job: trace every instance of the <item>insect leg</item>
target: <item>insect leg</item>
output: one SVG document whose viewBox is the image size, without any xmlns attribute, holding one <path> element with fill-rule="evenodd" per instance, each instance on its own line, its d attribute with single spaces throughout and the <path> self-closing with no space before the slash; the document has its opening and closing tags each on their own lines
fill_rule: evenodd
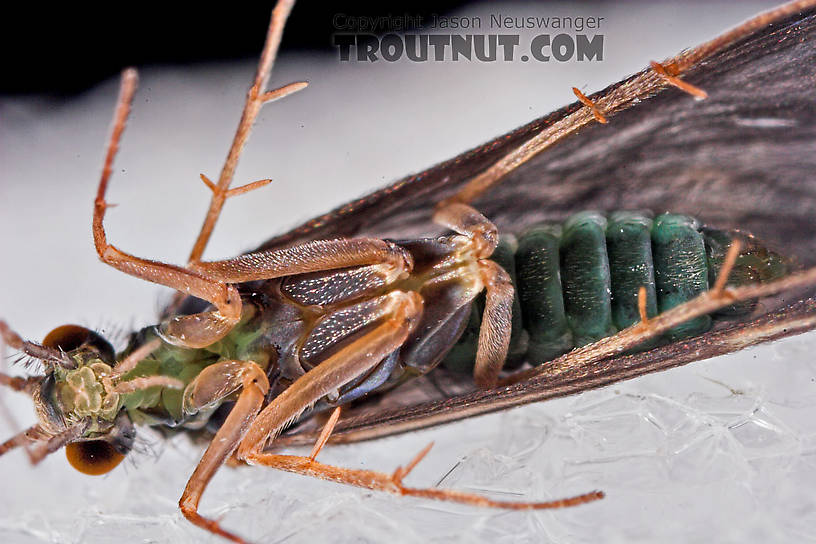
<svg viewBox="0 0 816 544">
<path fill-rule="evenodd" d="M 205 518 L 198 513 L 198 505 L 207 484 L 220 466 L 234 450 L 260 409 L 269 386 L 268 380 L 262 369 L 253 362 L 224 361 L 240 374 L 228 374 L 227 382 L 236 377 L 240 378 L 242 390 L 233 408 L 211 442 L 188 482 L 179 502 L 179 506 L 184 516 L 192 523 L 206 530 L 237 542 L 244 542 L 240 538 L 222 529 L 216 521 Z M 223 390 L 223 383 L 219 382 L 217 373 L 211 373 L 209 378 L 198 383 L 195 389 L 199 390 L 198 401 L 205 405 L 208 399 L 213 400 L 219 395 L 216 391 Z M 205 389 L 209 390 L 210 394 L 200 394 Z M 223 362 L 218 365 L 223 369 Z"/>
<path fill-rule="evenodd" d="M 31 463 L 36 465 L 40 462 L 47 456 L 58 451 L 70 443 L 74 442 L 83 436 L 88 428 L 88 421 L 82 421 L 67 428 L 55 435 L 38 438 L 45 442 L 32 449 L 30 457 Z"/>
<path fill-rule="evenodd" d="M 638 312 L 641 323 L 648 324 L 649 319 L 648 312 L 648 298 L 647 289 L 645 286 L 641 286 L 638 291 L 638 296 L 637 300 L 638 306 Z"/>
<path fill-rule="evenodd" d="M 167 341 L 189 347 L 204 347 L 223 337 L 240 318 L 241 302 L 233 283 L 269 279 L 296 274 L 365 265 L 382 265 L 385 284 L 407 275 L 413 267 L 413 260 L 408 252 L 395 244 L 377 239 L 354 239 L 320 240 L 289 248 L 246 254 L 229 260 L 192 263 L 189 269 L 179 269 L 184 273 L 200 278 L 203 285 L 224 286 L 227 290 L 227 296 L 220 299 L 220 304 L 232 311 L 237 307 L 237 316 L 225 315 L 225 311 L 212 297 L 218 293 L 209 293 L 209 297 L 191 291 L 187 281 L 184 289 L 171 284 L 170 286 L 214 303 L 218 310 L 203 313 L 173 317 L 161 325 L 159 331 Z M 165 279 L 162 284 L 168 285 Z"/>
<path fill-rule="evenodd" d="M 295 82 L 270 91 L 265 91 L 278 50 L 286 20 L 294 4 L 294 0 L 281 0 L 276 4 L 271 16 L 266 39 L 253 84 L 247 94 L 243 112 L 231 146 L 217 182 L 213 182 L 203 174 L 199 176 L 212 193 L 210 204 L 203 223 L 188 259 L 188 263 L 198 263 L 204 252 L 227 199 L 253 190 L 271 183 L 272 179 L 264 179 L 235 188 L 230 188 L 241 154 L 251 132 L 252 127 L 261 108 L 265 104 L 282 98 L 303 89 L 309 84 L 305 81 Z M 172 315 L 180 304 L 183 298 L 182 293 L 177 293 L 166 315 Z"/>
<path fill-rule="evenodd" d="M 272 91 L 265 91 L 269 81 L 271 72 L 281 40 L 286 21 L 294 4 L 294 0 L 279 0 L 273 9 L 265 43 L 258 66 L 253 84 L 248 92 L 241 118 L 218 181 L 214 186 L 210 206 L 199 234 L 188 260 L 191 263 L 199 262 L 202 256 L 228 195 L 229 187 L 237 167 L 240 156 L 250 134 L 252 127 L 263 104 L 283 97 L 306 87 L 306 82 L 294 83 Z"/>
<path fill-rule="evenodd" d="M 589 108 L 597 121 L 602 124 L 606 124 L 609 122 L 606 118 L 601 112 L 597 105 L 585 95 L 577 88 L 573 87 L 573 92 L 580 102 Z"/>
<path fill-rule="evenodd" d="M 315 443 L 311 453 L 310 453 L 309 457 L 313 462 L 325 445 L 338 421 L 341 411 L 341 407 L 338 406 L 332 413 L 329 419 L 324 426 L 318 438 Z"/>
<path fill-rule="evenodd" d="M 669 84 L 693 96 L 695 99 L 700 100 L 706 99 L 708 95 L 704 90 L 680 79 L 673 74 L 669 72 L 669 66 L 654 61 L 650 61 L 650 65 L 651 69 Z"/>
<path fill-rule="evenodd" d="M 140 362 L 146 358 L 161 345 L 161 341 L 157 338 L 144 344 L 129 354 L 123 359 L 116 363 L 113 369 L 113 373 L 110 377 L 112 381 L 117 380 L 135 368 Z"/>
<path fill-rule="evenodd" d="M 272 182 L 272 179 L 262 179 L 242 186 L 226 190 L 224 194 L 223 198 L 227 199 L 236 196 L 247 193 L 265 186 Z M 213 193 L 219 192 L 218 188 L 205 174 L 200 174 L 200 178 Z"/>
<path fill-rule="evenodd" d="M 623 85 L 615 86 L 586 98 L 594 107 L 579 99 L 585 107 L 569 106 L 569 112 L 556 122 L 546 124 L 541 130 L 518 147 L 505 155 L 492 165 L 468 181 L 452 196 L 442 203 L 472 203 L 500 182 L 511 172 L 543 151 L 570 136 L 593 122 L 601 122 L 595 112 L 603 112 L 604 119 L 660 92 L 669 86 L 678 87 L 699 99 L 706 96 L 705 92 L 678 78 L 705 60 L 722 51 L 731 44 L 762 27 L 808 8 L 813 2 L 804 0 L 786 4 L 748 20 L 731 30 L 693 49 L 685 51 L 660 63 L 653 63 L 650 68 L 635 75 Z"/>
<path fill-rule="evenodd" d="M 217 522 L 203 517 L 198 512 L 198 505 L 208 482 L 239 444 L 236 460 L 252 464 L 252 458 L 246 456 L 260 451 L 269 437 L 274 435 L 320 398 L 371 368 L 404 342 L 417 322 L 422 308 L 419 294 L 395 291 L 390 294 L 390 302 L 385 312 L 388 317 L 377 327 L 324 361 L 297 380 L 258 414 L 268 388 L 267 378 L 258 367 L 242 375 L 243 390 L 236 404 L 208 448 L 190 479 L 178 504 L 186 518 L 199 527 L 237 542 L 244 542 L 240 538 L 222 529 Z M 189 385 L 185 392 L 184 409 L 205 406 L 209 400 L 230 391 L 234 386 L 235 371 L 226 366 L 210 373 L 212 377 L 204 376 Z M 228 380 L 217 381 L 218 376 L 228 375 Z M 234 361 L 226 361 L 231 365 L 239 364 Z"/>
<path fill-rule="evenodd" d="M 729 353 L 766 342 L 816 329 L 816 309 L 809 299 L 761 316 L 749 322 L 749 327 L 729 327 L 705 337 L 685 341 L 669 351 L 657 350 L 621 357 L 622 353 L 688 320 L 740 302 L 773 295 L 782 292 L 816 286 L 816 267 L 771 282 L 734 287 L 726 286 L 720 293 L 708 291 L 694 299 L 659 315 L 647 316 L 646 327 L 638 323 L 612 336 L 574 350 L 533 369 L 518 371 L 498 381 L 499 389 L 479 391 L 449 399 L 426 403 L 413 410 L 394 409 L 375 414 L 363 414 L 350 418 L 347 414 L 338 424 L 331 443 L 350 443 L 393 435 L 525 404 L 578 393 L 657 371 L 665 370 L 698 360 L 701 349 L 711 356 Z M 281 438 L 275 445 L 279 447 L 310 444 L 316 436 L 310 432 Z"/>
<path fill-rule="evenodd" d="M 494 224 L 469 205 L 453 202 L 438 207 L 433 218 L 435 222 L 467 236 L 472 240 L 479 263 L 480 271 L 487 293 L 484 316 L 480 330 L 473 378 L 479 387 L 488 388 L 494 386 L 506 358 L 510 341 L 514 290 L 509 275 L 495 262 L 487 260 L 492 254 L 499 242 L 498 231 Z"/>
<path fill-rule="evenodd" d="M 95 246 L 99 258 L 107 264 L 127 274 L 172 288 L 211 302 L 218 310 L 194 316 L 187 316 L 178 323 L 170 322 L 163 332 L 169 341 L 190 347 L 204 347 L 223 337 L 241 318 L 241 301 L 237 289 L 233 286 L 212 280 L 202 275 L 183 268 L 164 263 L 139 258 L 123 252 L 107 242 L 104 226 L 104 217 L 108 206 L 105 197 L 113 163 L 131 106 L 137 83 L 136 70 L 126 70 L 123 74 L 113 122 L 112 132 L 108 142 L 106 155 L 95 201 L 92 227 Z"/>
<path fill-rule="evenodd" d="M 263 450 L 268 440 L 275 436 L 307 408 L 332 391 L 356 378 L 373 367 L 402 345 L 418 322 L 422 311 L 422 298 L 417 292 L 392 291 L 384 304 L 382 317 L 378 325 L 307 372 L 279 395 L 259 414 L 238 449 L 237 458 L 253 465 L 254 456 Z"/>
<path fill-rule="evenodd" d="M 603 492 L 596 491 L 569 498 L 540 502 L 496 501 L 480 495 L 453 490 L 433 488 L 411 488 L 403 485 L 403 480 L 430 450 L 432 442 L 416 456 L 404 467 L 398 467 L 390 474 L 370 470 L 348 469 L 318 462 L 311 457 L 266 453 L 252 454 L 251 462 L 294 473 L 372 490 L 382 491 L 404 496 L 411 496 L 483 507 L 517 510 L 551 509 L 575 506 L 604 498 Z"/>
<path fill-rule="evenodd" d="M 721 293 L 725 288 L 727 282 L 742 248 L 742 243 L 737 239 L 733 239 L 730 245 L 721 267 L 720 272 L 711 290 L 715 293 Z"/>
<path fill-rule="evenodd" d="M 21 446 L 26 446 L 32 441 L 27 434 L 33 429 L 29 428 L 16 434 L 2 443 L 0 443 L 0 456 L 1 456 L 11 450 Z"/>
<path fill-rule="evenodd" d="M 481 259 L 490 257 L 499 243 L 498 228 L 483 215 L 467 204 L 455 202 L 443 202 L 437 208 L 433 216 L 433 221 L 458 233 L 468 236 L 472 240 L 476 250 L 476 256 Z"/>
<path fill-rule="evenodd" d="M 7 337 L 13 334 L 5 323 L 0 320 L 0 357 L 0 386 L 7 387 L 15 391 L 26 393 L 30 395 L 34 392 L 34 388 L 41 383 L 41 377 L 17 377 L 6 374 L 6 355 Z M 33 465 L 35 461 L 30 445 L 32 433 L 40 427 L 36 426 L 20 432 L 20 426 L 13 414 L 1 396 L 0 399 L 0 412 L 13 431 L 17 433 L 11 438 L 0 444 L 0 456 L 8 451 L 22 445 L 30 461 Z"/>
<path fill-rule="evenodd" d="M 767 283 L 759 283 L 737 287 L 720 288 L 706 291 L 691 300 L 650 318 L 645 323 L 639 322 L 615 334 L 588 345 L 576 349 L 540 367 L 516 373 L 498 382 L 503 386 L 536 377 L 552 377 L 581 368 L 585 368 L 597 362 L 635 347 L 650 339 L 694 318 L 711 313 L 721 308 L 739 302 L 773 295 L 784 291 L 816 285 L 816 267 Z"/>
<path fill-rule="evenodd" d="M 184 383 L 180 380 L 167 376 L 145 376 L 130 379 L 119 384 L 114 387 L 113 391 L 119 394 L 125 394 L 146 389 L 152 387 L 162 387 L 168 389 L 183 389 Z"/>
<path fill-rule="evenodd" d="M 245 254 L 232 259 L 197 263 L 190 265 L 192 270 L 213 280 L 228 283 L 238 283 L 312 272 L 358 266 L 382 264 L 386 269 L 386 275 L 389 281 L 407 274 L 413 268 L 413 259 L 408 252 L 396 244 L 378 239 L 368 238 L 319 240 L 288 248 Z"/>
<path fill-rule="evenodd" d="M 339 416 L 339 408 L 334 412 L 318 438 L 310 456 L 277 455 L 261 451 L 270 436 L 274 436 L 305 408 L 338 384 L 365 370 L 401 343 L 410 331 L 409 317 L 395 312 L 391 323 L 384 323 L 381 327 L 355 342 L 305 374 L 271 403 L 255 420 L 239 447 L 237 456 L 249 464 L 259 464 L 282 470 L 345 484 L 407 496 L 413 496 L 485 507 L 522 510 L 559 508 L 578 505 L 603 498 L 603 493 L 598 491 L 570 498 L 544 502 L 511 502 L 495 501 L 479 495 L 444 489 L 404 487 L 402 481 L 427 453 L 430 449 L 430 444 L 405 467 L 399 467 L 391 474 L 367 470 L 348 469 L 318 462 L 314 459 L 329 437 Z M 386 330 L 401 322 L 402 333 L 397 335 Z M 410 306 L 406 308 L 408 316 L 412 313 Z"/>
<path fill-rule="evenodd" d="M 486 389 L 494 386 L 506 359 L 509 347 L 511 336 L 512 309 L 514 297 L 514 290 L 510 277 L 502 267 L 492 261 L 484 260 L 479 263 L 486 291 L 486 303 L 480 330 L 474 370 L 474 382 L 481 388 Z"/>
<path fill-rule="evenodd" d="M 42 430 L 38 423 L 18 433 L 0 444 L 0 456 L 17 447 L 22 447 L 32 465 L 36 465 L 44 456 L 39 454 L 31 445 L 35 442 L 45 440 L 51 437 Z M 10 376 L 4 373 L 0 373 L 0 386 L 5 386 L 19 392 L 23 392 L 29 395 L 33 395 L 43 379 L 39 376 L 24 378 Z M 20 427 L 15 418 L 4 402 L 0 401 L 0 409 L 13 430 L 17 431 Z M 0 356 L 5 360 L 4 349 L 0 349 Z M 0 340 L 0 348 L 5 348 L 5 343 Z"/>
<path fill-rule="evenodd" d="M 119 270 L 139 278 L 164 285 L 208 301 L 216 307 L 215 311 L 189 316 L 181 316 L 163 324 L 161 332 L 168 342 L 194 348 L 205 347 L 226 335 L 241 318 L 241 301 L 237 288 L 176 266 L 139 258 L 128 254 L 107 243 L 103 222 L 108 205 L 105 196 L 114 158 L 128 117 L 136 87 L 137 77 L 135 70 L 126 70 L 123 74 L 120 91 L 95 204 L 93 227 L 95 247 L 101 260 Z M 281 37 L 285 21 L 294 2 L 285 0 L 280 2 L 273 11 L 266 43 L 254 84 L 249 92 L 243 115 L 218 184 L 213 184 L 213 200 L 203 227 L 190 258 L 194 262 L 198 260 L 205 247 L 224 202 L 230 195 L 228 188 L 252 125 L 263 103 L 280 98 L 305 87 L 305 83 L 296 83 L 274 91 L 264 92 Z M 266 182 L 257 182 L 235 190 L 234 195 L 261 185 Z"/>
</svg>

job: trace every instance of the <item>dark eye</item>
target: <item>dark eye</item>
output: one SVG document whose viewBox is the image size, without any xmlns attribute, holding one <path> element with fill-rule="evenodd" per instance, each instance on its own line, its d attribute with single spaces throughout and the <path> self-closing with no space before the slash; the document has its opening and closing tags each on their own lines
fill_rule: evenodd
<svg viewBox="0 0 816 544">
<path fill-rule="evenodd" d="M 113 362 L 115 357 L 115 353 L 111 344 L 96 332 L 81 326 L 68 324 L 58 327 L 48 333 L 42 343 L 45 347 L 57 348 L 61 349 L 65 352 L 69 352 L 84 346 L 88 346 L 94 348 L 99 354 L 100 358 L 109 363 Z"/>
<path fill-rule="evenodd" d="M 84 474 L 89 475 L 100 475 L 108 473 L 112 470 L 123 460 L 125 456 L 117 451 L 109 442 L 102 440 L 91 440 L 93 441 L 76 442 L 67 445 L 65 449 L 67 458 L 72 467 Z"/>
</svg>

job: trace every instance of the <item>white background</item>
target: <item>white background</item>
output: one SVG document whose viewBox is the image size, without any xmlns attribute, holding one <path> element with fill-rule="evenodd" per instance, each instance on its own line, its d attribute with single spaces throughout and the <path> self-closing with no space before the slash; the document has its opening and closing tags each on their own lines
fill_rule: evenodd
<svg viewBox="0 0 816 544">
<path fill-rule="evenodd" d="M 811 488 L 816 484 L 816 389 L 812 356 L 816 337 L 810 334 L 581 395 L 368 444 L 327 448 L 323 461 L 389 471 L 434 439 L 437 445 L 408 481 L 414 486 L 434 485 L 455 467 L 440 485 L 494 493 L 496 497 L 541 500 L 603 488 L 608 499 L 589 506 L 549 513 L 504 513 L 395 498 L 257 468 L 221 471 L 204 497 L 203 513 L 224 517 L 225 526 L 257 541 L 425 542 L 429 540 L 502 542 L 807 541 L 816 522 Z M 460 14 L 577 15 L 604 17 L 605 57 L 601 63 L 339 63 L 335 55 L 283 54 L 273 75 L 273 85 L 306 78 L 310 88 L 264 109 L 237 173 L 236 184 L 272 176 L 274 185 L 228 203 L 206 256 L 228 257 L 331 207 L 447 158 L 574 100 L 570 86 L 591 93 L 658 60 L 712 37 L 773 3 L 765 2 L 707 2 L 652 5 L 476 5 Z M 166 291 L 104 267 L 95 258 L 90 233 L 92 203 L 117 85 L 112 80 L 70 101 L 0 98 L 0 315 L 24 336 L 38 340 L 58 324 L 74 322 L 107 330 L 150 324 Z M 107 225 L 110 241 L 137 255 L 180 263 L 186 258 L 206 209 L 208 193 L 198 179 L 200 171 L 216 178 L 233 133 L 254 67 L 252 63 L 145 69 L 112 182 Z M 200 452 L 183 438 L 166 442 L 146 433 L 134 458 L 103 479 L 75 474 L 60 452 L 33 469 L 20 451 L 0 459 L 0 540 L 8 542 L 197 542 L 208 537 L 182 519 L 174 506 Z M 34 422 L 28 399 L 2 391 L 22 426 Z M 2 435 L 14 433 L 8 421 L 0 420 Z"/>
</svg>

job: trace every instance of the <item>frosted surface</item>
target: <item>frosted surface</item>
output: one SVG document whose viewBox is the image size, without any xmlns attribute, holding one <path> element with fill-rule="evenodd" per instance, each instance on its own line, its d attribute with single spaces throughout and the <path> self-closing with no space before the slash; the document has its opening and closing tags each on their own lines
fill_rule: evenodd
<svg viewBox="0 0 816 544">
<path fill-rule="evenodd" d="M 497 498 L 540 500 L 603 489 L 608 499 L 576 509 L 539 513 L 506 513 L 390 497 L 258 468 L 222 469 L 205 496 L 202 511 L 257 542 L 657 542 L 798 542 L 811 540 L 816 514 L 812 490 L 816 484 L 816 335 L 809 334 L 580 395 L 362 445 L 327 448 L 321 459 L 338 465 L 391 471 L 432 440 L 436 447 L 408 479 L 410 485 L 446 487 L 483 492 Z M 599 64 L 440 64 L 342 65 L 331 57 L 284 56 L 274 81 L 311 80 L 311 89 L 265 110 L 238 173 L 238 183 L 273 176 L 275 186 L 230 203 L 207 255 L 226 256 L 256 244 L 275 232 L 392 179 L 439 161 L 572 100 L 570 85 L 590 92 L 710 36 L 759 10 L 764 3 L 709 3 L 690 6 L 546 8 L 552 14 L 608 17 L 606 61 Z M 0 252 L 0 315 L 26 336 L 37 339 L 59 323 L 76 322 L 107 330 L 135 327 L 152 321 L 160 291 L 97 264 L 90 240 L 91 203 L 116 85 L 111 82 L 67 102 L 4 98 L 0 102 Z M 208 198 L 196 177 L 200 171 L 215 176 L 228 144 L 252 68 L 251 64 L 146 70 L 111 189 L 110 238 L 136 254 L 179 262 L 187 255 Z M 137 454 L 105 478 L 89 478 L 73 472 L 59 453 L 33 470 L 19 451 L 0 458 L 0 541 L 25 543 L 182 542 L 214 541 L 182 520 L 175 504 L 201 451 L 182 437 L 168 441 L 142 432 Z M 2 391 L 3 398 L 22 425 L 34 422 L 27 399 Z M 506 6 L 505 12 L 530 15 L 533 8 Z M 0 420 L 2 438 L 14 432 L 6 418 Z"/>
</svg>

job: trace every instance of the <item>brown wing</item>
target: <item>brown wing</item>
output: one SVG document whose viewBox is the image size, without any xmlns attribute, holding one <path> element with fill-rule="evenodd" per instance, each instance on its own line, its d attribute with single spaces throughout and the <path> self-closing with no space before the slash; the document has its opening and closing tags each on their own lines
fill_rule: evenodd
<svg viewBox="0 0 816 544">
<path fill-rule="evenodd" d="M 651 88 L 626 91 L 619 107 L 628 108 L 612 116 L 609 125 L 590 124 L 576 137 L 567 137 L 516 170 L 475 205 L 502 229 L 516 231 L 536 220 L 562 218 L 580 209 L 643 208 L 691 213 L 716 226 L 747 229 L 773 245 L 778 244 L 808 263 L 816 262 L 813 211 L 816 207 L 816 152 L 816 111 L 814 94 L 816 50 L 811 41 L 814 31 L 814 7 L 804 13 L 771 21 L 749 34 L 738 33 L 730 45 L 713 42 L 716 47 L 684 73 L 684 79 L 708 91 L 709 99 L 697 102 L 685 93 L 656 81 Z M 583 107 L 577 102 L 463 154 L 340 207 L 262 245 L 263 249 L 311 239 L 364 234 L 405 239 L 433 233 L 430 217 L 434 205 L 460 188 L 465 182 L 536 133 Z M 595 101 L 649 74 L 647 70 L 610 86 L 591 97 Z M 668 60 L 679 63 L 710 44 Z M 645 100 L 631 100 L 635 94 L 653 95 Z"/>
<path fill-rule="evenodd" d="M 522 166 L 475 204 L 503 230 L 517 231 L 535 221 L 562 218 L 578 210 L 642 208 L 690 213 L 717 227 L 744 229 L 809 265 L 816 262 L 816 152 L 816 45 L 816 11 L 811 2 L 798 2 L 774 11 L 759 24 L 748 24 L 671 60 L 669 64 L 695 58 L 682 77 L 707 92 L 710 98 L 698 103 L 682 92 L 656 83 L 643 100 L 633 96 L 644 88 L 628 88 L 648 74 L 645 70 L 590 97 L 595 100 L 625 91 L 608 125 L 590 124 L 576 136 L 565 138 Z M 530 381 L 498 390 L 464 391 L 440 375 L 405 391 L 394 392 L 347 411 L 335 430 L 335 441 L 353 441 L 396 433 L 549 398 L 566 395 L 816 328 L 816 300 L 808 298 L 748 322 L 646 353 L 607 361 L 588 374 L 569 374 L 548 382 Z M 264 244 L 264 248 L 317 238 L 365 234 L 403 238 L 430 234 L 433 229 L 429 221 L 434 204 L 457 190 L 468 180 L 533 135 L 578 110 L 582 104 L 575 103 L 457 157 L 330 212 Z M 308 421 L 279 443 L 310 443 L 314 423 Z"/>
</svg>

